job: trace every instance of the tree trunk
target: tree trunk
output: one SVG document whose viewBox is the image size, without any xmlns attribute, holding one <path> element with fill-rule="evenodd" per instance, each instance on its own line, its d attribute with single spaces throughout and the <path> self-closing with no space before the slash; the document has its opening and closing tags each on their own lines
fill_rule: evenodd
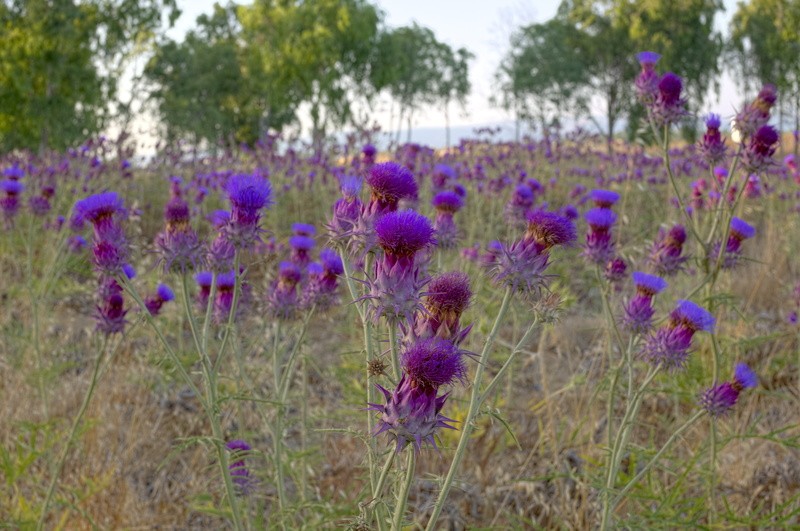
<svg viewBox="0 0 800 531">
<path fill-rule="evenodd" d="M 411 143 L 412 133 L 412 112 L 409 111 L 407 118 L 407 128 L 408 126 L 407 135 L 407 143 Z"/>
<path fill-rule="evenodd" d="M 793 133 L 794 143 L 794 150 L 793 152 L 796 158 L 798 157 L 798 134 L 800 134 L 800 86 L 795 93 L 795 128 Z"/>
</svg>

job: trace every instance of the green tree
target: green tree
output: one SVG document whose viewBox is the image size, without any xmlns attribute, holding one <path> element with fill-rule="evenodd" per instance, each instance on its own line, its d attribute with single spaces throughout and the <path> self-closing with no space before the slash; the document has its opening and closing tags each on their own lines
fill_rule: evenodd
<svg viewBox="0 0 800 531">
<path fill-rule="evenodd" d="M 374 6 L 363 0 L 258 0 L 253 5 L 239 7 L 238 14 L 243 27 L 242 37 L 249 52 L 259 57 L 265 74 L 273 90 L 287 90 L 308 104 L 314 141 L 318 145 L 331 126 L 341 126 L 353 121 L 353 100 L 358 95 L 367 95 L 371 88 L 369 81 L 370 58 L 374 50 L 382 13 Z"/>
<path fill-rule="evenodd" d="M 123 70 L 161 26 L 162 12 L 169 11 L 171 23 L 178 14 L 174 0 L 87 0 L 80 2 L 69 0 L 8 0 L 0 3 L 0 48 L 3 52 L 0 62 L 0 145 L 5 149 L 28 148 L 63 148 L 101 130 L 114 115 L 110 103 L 116 99 L 118 80 Z"/>
<path fill-rule="evenodd" d="M 438 102 L 445 102 L 445 106 L 454 99 L 461 102 L 469 92 L 468 63 L 471 55 L 465 48 L 454 52 L 448 45 L 437 40 L 433 31 L 415 23 L 410 26 L 387 30 L 379 35 L 370 73 L 372 85 L 377 92 L 386 91 L 400 108 L 398 120 L 398 140 L 402 127 L 403 118 L 407 121 L 407 138 L 410 142 L 413 115 L 421 106 Z"/>
<path fill-rule="evenodd" d="M 587 111 L 587 87 L 590 81 L 588 68 L 584 61 L 584 52 L 580 43 L 583 36 L 575 27 L 563 19 L 556 18 L 544 23 L 531 25 L 521 28 L 511 36 L 509 50 L 503 59 L 495 75 L 496 83 L 499 89 L 499 95 L 493 102 L 514 113 L 516 119 L 529 121 L 533 126 L 537 121 L 544 131 L 552 119 L 571 115 L 575 118 Z"/>
<path fill-rule="evenodd" d="M 795 117 L 794 129 L 800 129 L 800 3 L 794 0 L 752 0 L 748 3 L 740 2 L 730 24 L 730 37 L 728 57 L 731 65 L 744 85 L 746 91 L 757 89 L 765 83 L 774 83 L 779 90 L 779 108 L 781 127 L 783 123 L 783 112 L 787 103 L 793 108 Z"/>
</svg>

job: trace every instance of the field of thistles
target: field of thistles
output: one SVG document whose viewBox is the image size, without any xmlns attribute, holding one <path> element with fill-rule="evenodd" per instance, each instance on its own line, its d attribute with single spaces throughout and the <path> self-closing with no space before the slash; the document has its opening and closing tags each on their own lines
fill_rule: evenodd
<svg viewBox="0 0 800 531">
<path fill-rule="evenodd" d="M 203 157 L 175 148 L 134 169 L 121 149 L 100 138 L 63 153 L 5 155 L 0 159 L 3 231 L 0 235 L 0 469 L 3 477 L 0 522 L 19 529 L 334 529 L 797 528 L 800 524 L 800 259 L 800 173 L 792 155 L 798 139 L 768 126 L 776 91 L 768 85 L 736 115 L 736 141 L 720 131 L 720 117 L 704 116 L 705 133 L 696 145 L 673 140 L 675 124 L 687 118 L 680 76 L 657 72 L 658 54 L 645 53 L 637 86 L 656 144 L 606 143 L 581 130 L 508 144 L 483 133 L 439 152 L 413 143 L 379 154 L 366 134 L 318 152 L 271 136 L 254 146 Z"/>
</svg>

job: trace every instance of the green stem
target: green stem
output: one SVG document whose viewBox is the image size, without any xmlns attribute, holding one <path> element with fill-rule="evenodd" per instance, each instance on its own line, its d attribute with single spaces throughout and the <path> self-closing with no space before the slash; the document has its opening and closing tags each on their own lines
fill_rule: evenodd
<svg viewBox="0 0 800 531">
<path fill-rule="evenodd" d="M 711 427 L 709 435 L 710 439 L 710 449 L 708 492 L 708 498 L 710 503 L 709 526 L 713 526 L 716 515 L 716 492 L 715 488 L 716 484 L 716 468 L 717 458 L 716 447 L 717 441 L 716 424 L 716 420 L 713 416 L 709 416 Z"/>
<path fill-rule="evenodd" d="M 228 466 L 226 449 L 224 447 L 224 435 L 221 429 L 219 403 L 216 386 L 216 372 L 203 348 L 201 339 L 197 329 L 197 324 L 194 317 L 189 298 L 188 275 L 182 274 L 182 280 L 184 307 L 192 335 L 202 365 L 207 387 L 208 416 L 211 424 L 221 473 L 226 489 L 226 493 L 231 510 L 235 528 L 239 530 L 244 528 L 236 497 L 235 491 Z"/>
<path fill-rule="evenodd" d="M 680 427 L 678 428 L 662 447 L 634 478 L 630 480 L 614 499 L 611 505 L 611 511 L 613 511 L 627 494 L 645 475 L 658 461 L 674 442 L 705 413 L 705 410 L 699 410 Z"/>
<path fill-rule="evenodd" d="M 398 339 L 397 337 L 398 331 L 397 322 L 393 320 L 389 324 L 389 339 L 393 372 L 393 374 L 395 381 L 399 381 L 401 376 L 401 371 L 399 357 Z"/>
<path fill-rule="evenodd" d="M 227 324 L 213 369 L 215 373 L 218 371 L 226 349 L 226 345 L 232 329 L 234 327 L 237 308 L 241 292 L 241 275 L 239 270 L 240 266 L 240 251 L 236 249 L 234 257 L 234 268 L 235 282 L 233 298 Z"/>
<path fill-rule="evenodd" d="M 71 445 L 94 393 L 98 379 L 98 375 L 108 341 L 108 335 L 104 335 L 103 343 L 99 352 L 96 358 L 92 373 L 90 383 L 78 413 L 74 419 L 67 439 L 58 460 L 55 465 L 50 482 L 37 525 L 37 531 L 41 531 L 43 529 L 49 506 Z"/>
<path fill-rule="evenodd" d="M 519 352 L 523 349 L 529 338 L 539 321 L 539 317 L 537 315 L 522 337 L 513 349 L 510 355 L 496 375 L 490 381 L 485 390 L 479 399 L 478 407 L 482 406 L 486 399 L 490 396 L 494 389 L 499 383 L 512 364 Z M 541 357 L 541 352 L 539 354 Z"/>
<path fill-rule="evenodd" d="M 385 484 L 397 453 L 393 448 L 389 453 L 377 482 L 374 497 L 368 502 L 366 520 L 367 525 L 371 525 L 373 514 L 372 510 L 379 503 L 382 497 Z M 384 523 L 379 518 L 378 525 L 379 529 L 383 527 Z"/>
<path fill-rule="evenodd" d="M 214 302 L 216 296 L 217 282 L 217 274 L 215 271 L 212 275 L 212 281 L 206 306 L 205 316 L 204 318 L 202 334 L 202 350 L 207 356 L 208 351 L 207 346 L 208 342 L 209 330 Z"/>
<path fill-rule="evenodd" d="M 39 302 L 40 298 L 36 296 L 31 296 L 30 299 L 33 322 L 32 337 L 37 375 L 37 381 L 38 389 L 43 407 L 45 418 L 49 418 L 49 402 L 44 380 L 43 365 L 43 359 L 40 342 Z M 27 259 L 28 294 L 34 294 L 33 255 L 33 217 L 30 217 L 29 224 L 28 237 L 25 243 Z"/>
<path fill-rule="evenodd" d="M 513 292 L 509 286 L 505 292 L 501 305 L 491 330 L 485 341 L 483 349 L 479 359 L 473 384 L 469 408 L 463 426 L 462 431 L 456 451 L 427 525 L 425 530 L 429 531 L 433 530 L 440 515 L 459 466 L 464 457 L 473 427 L 473 422 L 479 410 L 480 388 L 483 375 L 496 336 L 500 328 L 501 323 L 509 308 Z"/>
<path fill-rule="evenodd" d="M 618 475 L 619 465 L 621 461 L 623 452 L 626 446 L 640 406 L 642 398 L 646 389 L 660 370 L 662 366 L 658 365 L 651 369 L 643 382 L 631 400 L 627 405 L 625 414 L 619 428 L 610 454 L 607 474 L 602 516 L 601 530 L 607 529 L 610 522 L 610 515 L 612 510 L 611 501 L 611 491 Z"/>
<path fill-rule="evenodd" d="M 206 413 L 209 413 L 208 405 L 197 387 L 194 383 L 184 367 L 180 359 L 167 341 L 160 329 L 156 324 L 152 316 L 138 293 L 128 279 L 124 275 L 117 278 L 118 281 L 138 305 L 146 321 L 155 332 L 173 364 L 181 376 L 185 383 L 189 386 L 195 397 L 197 397 Z"/>
<path fill-rule="evenodd" d="M 397 504 L 395 508 L 391 529 L 394 531 L 399 531 L 401 530 L 409 493 L 413 482 L 416 463 L 416 453 L 411 447 L 406 450 L 408 455 L 407 460 L 406 475 L 398 495 Z"/>
</svg>

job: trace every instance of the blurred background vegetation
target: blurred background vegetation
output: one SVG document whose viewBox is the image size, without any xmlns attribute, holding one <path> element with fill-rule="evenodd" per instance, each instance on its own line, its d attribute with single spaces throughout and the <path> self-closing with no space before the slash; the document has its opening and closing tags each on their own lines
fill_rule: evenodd
<svg viewBox="0 0 800 531">
<path fill-rule="evenodd" d="M 307 134 L 316 145 L 335 131 L 372 128 L 371 107 L 378 98 L 390 98 L 398 142 L 404 124 L 410 133 L 413 115 L 425 104 L 439 107 L 449 131 L 450 107 L 463 103 L 470 93 L 469 64 L 474 54 L 465 48 L 453 49 L 424 26 L 387 27 L 381 7 L 366 0 L 257 0 L 250 4 L 215 4 L 213 12 L 200 16 L 179 43 L 166 35 L 181 12 L 175 0 L 4 0 L 0 5 L 0 150 L 64 148 L 106 130 L 130 137 L 135 113 L 145 111 L 157 117 L 161 139 L 205 147 L 252 144 L 267 133 L 297 126 L 302 111 L 308 120 Z M 645 48 L 664 54 L 659 68 L 676 72 L 684 78 L 693 111 L 699 112 L 705 99 L 718 90 L 722 71 L 730 72 L 747 95 L 767 81 L 778 85 L 780 100 L 777 107 L 781 125 L 800 130 L 800 3 L 796 0 L 752 0 L 738 3 L 724 36 L 714 25 L 715 16 L 725 9 L 722 0 L 563 0 L 555 16 L 548 21 L 518 27 L 509 37 L 509 48 L 496 70 L 492 104 L 511 113 L 518 124 L 544 129 L 564 120 L 590 119 L 609 139 L 623 122 L 633 136 L 641 113 L 631 90 L 638 67 L 634 55 Z M 129 97 L 121 97 L 120 80 L 134 70 Z"/>
</svg>

